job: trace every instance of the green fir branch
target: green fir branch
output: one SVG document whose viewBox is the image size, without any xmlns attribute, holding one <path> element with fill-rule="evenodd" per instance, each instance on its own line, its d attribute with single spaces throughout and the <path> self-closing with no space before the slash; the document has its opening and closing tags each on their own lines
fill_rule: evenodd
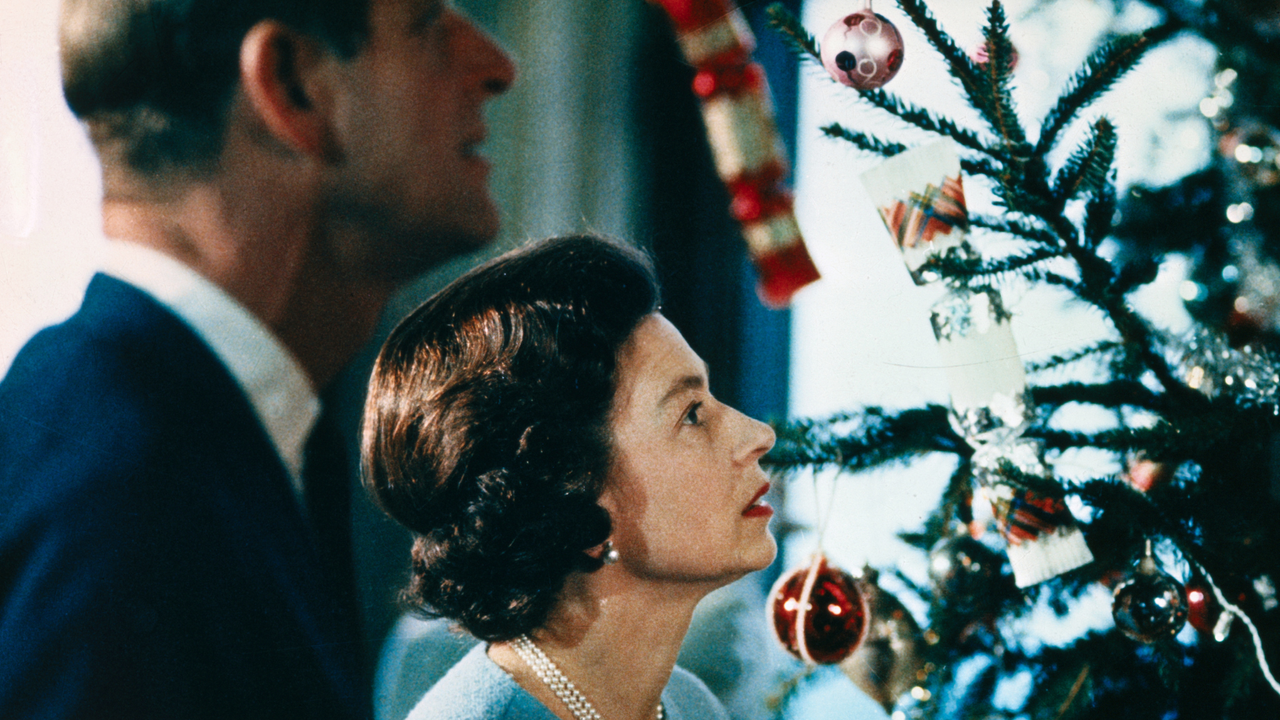
<svg viewBox="0 0 1280 720">
<path fill-rule="evenodd" d="M 954 260 L 949 257 L 934 256 L 925 265 L 931 265 L 943 277 L 960 281 L 969 286 L 975 281 L 983 281 L 987 284 L 996 284 L 1003 276 L 1025 271 L 1032 266 L 1063 256 L 1063 252 L 1057 248 L 1037 247 L 1026 253 L 1010 255 L 1002 258 L 974 263 Z"/>
<path fill-rule="evenodd" d="M 1095 122 L 1087 139 L 1066 161 L 1056 177 L 1053 193 L 1063 203 L 1076 197 L 1095 193 L 1107 183 L 1114 160 L 1117 143 L 1117 134 L 1114 126 L 1105 116 Z"/>
<path fill-rule="evenodd" d="M 993 0 L 987 14 L 988 22 L 984 31 L 988 60 L 979 66 L 983 80 L 983 88 L 988 95 L 982 104 L 990 106 L 994 130 L 1003 139 L 1005 148 L 1026 145 L 1026 136 L 1018 118 L 1013 101 L 1010 88 L 1013 48 L 1008 36 L 1009 29 L 1003 8 L 999 0 Z"/>
<path fill-rule="evenodd" d="M 1058 236 L 1049 230 L 1026 219 L 1008 215 L 999 218 L 977 215 L 971 215 L 969 219 L 971 227 L 980 227 L 984 229 L 1015 236 L 1029 241 L 1056 248 L 1060 248 L 1062 244 Z"/>
<path fill-rule="evenodd" d="M 886 157 L 891 157 L 907 150 L 908 146 L 899 143 L 884 141 L 876 137 L 861 132 L 848 129 L 837 123 L 825 126 L 820 129 L 826 136 L 847 141 L 862 150 Z"/>
<path fill-rule="evenodd" d="M 1026 431 L 1026 435 L 1041 438 L 1048 449 L 1060 450 L 1082 448 L 1095 448 L 1119 453 L 1156 448 L 1170 448 L 1176 443 L 1176 433 L 1166 423 L 1153 428 L 1128 428 L 1104 431 L 1093 433 L 1033 428 Z"/>
<path fill-rule="evenodd" d="M 1187 558 L 1198 561 L 1204 550 L 1189 531 L 1190 525 L 1185 521 L 1172 516 L 1148 493 L 1140 492 L 1125 482 L 1117 480 L 1091 480 L 1071 489 L 1070 493 L 1101 512 L 1092 525 L 1106 525 L 1114 521 L 1120 524 L 1133 540 L 1148 539 L 1155 535 L 1163 536 L 1173 541 Z"/>
<path fill-rule="evenodd" d="M 776 2 L 767 7 L 766 12 L 769 26 L 778 32 L 792 51 L 803 59 L 809 59 L 821 63 L 820 49 L 815 37 L 807 31 L 797 17 L 793 14 L 780 2 Z"/>
<path fill-rule="evenodd" d="M 971 176 L 982 175 L 991 178 L 997 182 L 1002 180 L 1008 174 L 1002 167 L 998 167 L 993 161 L 985 158 L 971 159 L 961 158 L 961 167 L 965 173 Z"/>
<path fill-rule="evenodd" d="M 891 414 L 878 407 L 868 407 L 855 414 L 840 414 L 821 420 L 806 419 L 775 425 L 777 440 L 771 452 L 762 459 L 762 464 L 785 472 L 802 467 L 822 468 L 835 467 L 851 473 L 901 461 L 930 452 L 949 452 L 966 455 L 970 452 L 968 446 L 951 430 L 946 407 L 931 405 Z M 850 431 L 840 430 L 845 425 L 853 425 Z"/>
<path fill-rule="evenodd" d="M 1058 273 L 1047 272 L 1035 278 L 1046 284 L 1058 286 L 1065 289 L 1078 297 L 1085 291 L 1079 282 Z"/>
<path fill-rule="evenodd" d="M 1036 161 L 1034 169 L 1031 163 L 1019 160 L 1015 160 L 1010 163 L 1015 172 L 1006 172 L 1000 179 L 1000 184 L 993 189 L 1000 202 L 1012 212 L 1039 218 L 1054 227 L 1055 215 L 1059 210 L 1048 189 L 1046 177 L 1038 171 L 1044 164 Z M 1075 228 L 1069 222 L 1064 222 L 1072 234 L 1076 233 Z M 1055 234 L 1062 235 L 1062 231 L 1055 228 Z"/>
<path fill-rule="evenodd" d="M 1110 178 L 1092 194 L 1087 202 L 1083 227 L 1083 237 L 1086 247 L 1092 250 L 1097 247 L 1110 234 L 1117 207 L 1117 197 L 1114 182 Z"/>
<path fill-rule="evenodd" d="M 972 60 L 940 26 L 923 0 L 898 0 L 899 6 L 923 33 L 928 41 L 949 65 L 950 72 L 960 83 L 971 106 L 975 108 L 989 125 L 999 134 L 1001 125 L 995 108 L 983 100 L 990 99 L 983 91 L 983 82 L 978 68 Z"/>
<path fill-rule="evenodd" d="M 1028 388 L 1033 405 L 1055 407 L 1074 402 L 1112 408 L 1124 406 L 1131 406 L 1158 411 L 1164 407 L 1163 398 L 1139 382 L 1127 380 L 1118 380 L 1104 383 L 1087 383 L 1073 382 L 1050 386 L 1040 386 Z"/>
<path fill-rule="evenodd" d="M 1118 452 L 1142 450 L 1151 460 L 1159 461 L 1202 460 L 1221 450 L 1239 426 L 1253 421 L 1253 416 L 1240 410 L 1226 398 L 1211 404 L 1201 396 L 1203 403 L 1189 408 L 1179 399 L 1166 396 L 1160 397 L 1166 414 L 1179 413 L 1171 420 L 1162 420 L 1150 427 L 1122 427 L 1093 433 L 1033 428 L 1026 433 L 1042 438 L 1049 449 L 1061 449 L 1091 447 Z"/>
<path fill-rule="evenodd" d="M 1120 268 L 1111 287 L 1111 292 L 1116 295 L 1125 295 L 1132 291 L 1136 288 L 1154 281 L 1158 275 L 1160 263 L 1164 257 L 1159 256 L 1153 257 L 1147 256 L 1138 258 Z"/>
<path fill-rule="evenodd" d="M 978 135 L 966 129 L 947 117 L 938 115 L 905 101 L 895 94 L 879 89 L 860 91 L 859 95 L 870 103 L 923 130 L 950 137 L 962 146 L 981 153 L 990 154 L 989 150 Z"/>
<path fill-rule="evenodd" d="M 1044 156 L 1052 149 L 1059 135 L 1078 114 L 1108 90 L 1136 64 L 1153 44 L 1153 36 L 1146 34 L 1135 34 L 1120 37 L 1100 48 L 1091 55 L 1068 83 L 1067 89 L 1041 123 L 1041 134 L 1035 149 L 1035 155 Z"/>
<path fill-rule="evenodd" d="M 1026 364 L 1027 373 L 1037 373 L 1068 365 L 1093 356 L 1109 354 L 1124 349 L 1123 344 L 1113 341 L 1103 341 L 1082 349 L 1065 355 L 1055 356 L 1041 362 Z"/>
</svg>

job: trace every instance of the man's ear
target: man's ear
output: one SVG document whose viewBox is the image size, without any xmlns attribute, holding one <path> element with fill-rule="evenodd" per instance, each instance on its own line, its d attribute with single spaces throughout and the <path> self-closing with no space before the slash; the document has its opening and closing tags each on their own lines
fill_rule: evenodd
<svg viewBox="0 0 1280 720">
<path fill-rule="evenodd" d="M 252 111 L 273 138 L 296 152 L 317 157 L 327 157 L 332 154 L 330 86 L 333 55 L 318 41 L 276 21 L 257 22 L 244 36 L 240 50 L 240 72 L 243 91 Z"/>
</svg>

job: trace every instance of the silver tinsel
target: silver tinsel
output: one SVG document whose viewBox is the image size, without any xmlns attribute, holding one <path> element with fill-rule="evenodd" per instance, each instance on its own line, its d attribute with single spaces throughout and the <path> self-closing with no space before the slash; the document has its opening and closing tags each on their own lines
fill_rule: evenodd
<svg viewBox="0 0 1280 720">
<path fill-rule="evenodd" d="M 1280 415 L 1280 366 L 1275 355 L 1264 349 L 1247 346 L 1233 349 L 1222 335 L 1205 329 L 1200 329 L 1184 342 L 1179 365 L 1182 376 L 1187 385 L 1211 398 L 1222 396 L 1230 397 L 1241 407 L 1270 409 L 1273 414 Z"/>
<path fill-rule="evenodd" d="M 966 288 L 956 288 L 946 294 L 932 307 L 931 320 L 935 336 L 939 341 L 969 337 L 975 330 L 979 333 L 986 333 L 991 325 L 1007 322 L 1012 316 L 1004 307 L 999 292 L 990 288 L 979 288 L 971 290 Z"/>
</svg>

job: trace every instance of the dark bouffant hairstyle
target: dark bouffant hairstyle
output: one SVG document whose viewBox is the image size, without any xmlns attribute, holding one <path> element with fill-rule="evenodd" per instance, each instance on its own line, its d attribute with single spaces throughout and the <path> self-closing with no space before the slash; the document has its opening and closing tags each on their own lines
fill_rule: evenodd
<svg viewBox="0 0 1280 720">
<path fill-rule="evenodd" d="M 618 350 L 646 316 L 658 310 L 659 292 L 651 264 L 641 252 L 589 235 L 543 241 L 507 254 L 468 273 L 422 305 L 392 332 L 374 367 L 364 414 L 362 449 L 366 483 L 385 511 L 413 532 L 412 579 L 404 600 L 428 616 L 449 618 L 482 641 L 508 640 L 542 625 L 571 571 L 595 571 L 601 563 L 583 552 L 607 540 L 611 518 L 597 502 L 612 460 L 608 421 L 616 386 Z"/>
<path fill-rule="evenodd" d="M 262 20 L 273 19 L 318 39 L 340 57 L 351 58 L 366 40 L 369 23 L 369 0 L 63 0 L 60 40 L 64 96 L 71 110 L 88 125 L 91 137 L 100 151 L 108 144 L 120 144 L 119 157 L 130 169 L 148 176 L 175 169 L 198 173 L 211 169 L 221 151 L 227 109 L 239 81 L 239 45 L 250 28 Z"/>
</svg>

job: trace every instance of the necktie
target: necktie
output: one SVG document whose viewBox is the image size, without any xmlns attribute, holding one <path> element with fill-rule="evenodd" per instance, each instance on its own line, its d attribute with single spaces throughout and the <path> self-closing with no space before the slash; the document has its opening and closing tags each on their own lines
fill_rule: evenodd
<svg viewBox="0 0 1280 720">
<path fill-rule="evenodd" d="M 322 413 L 305 446 L 303 471 L 304 489 L 309 518 L 315 530 L 324 571 L 337 594 L 343 612 L 349 615 L 353 628 L 358 624 L 358 617 L 351 531 L 350 469 L 347 463 L 345 442 L 338 425 L 328 413 Z"/>
</svg>

